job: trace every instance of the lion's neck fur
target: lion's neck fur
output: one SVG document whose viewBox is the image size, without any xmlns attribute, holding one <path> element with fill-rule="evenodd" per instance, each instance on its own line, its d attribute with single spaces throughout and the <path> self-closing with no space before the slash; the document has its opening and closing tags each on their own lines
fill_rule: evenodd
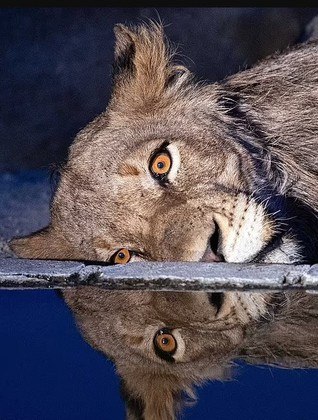
<svg viewBox="0 0 318 420">
<path fill-rule="evenodd" d="M 318 42 L 313 42 L 307 45 L 301 45 L 280 55 L 269 58 L 251 69 L 242 72 L 228 79 L 224 84 L 226 95 L 233 102 L 229 112 L 239 117 L 244 128 L 251 132 L 254 144 L 262 148 L 268 160 L 266 164 L 280 173 L 281 185 L 281 192 L 294 197 L 318 212 L 318 205 L 317 201 L 318 191 L 317 151 L 318 111 L 317 106 L 318 92 L 317 88 Z"/>
<path fill-rule="evenodd" d="M 306 253 L 309 260 L 314 259 L 318 252 L 318 236 L 317 220 L 318 214 L 318 187 L 317 154 L 318 110 L 317 106 L 318 94 L 317 86 L 318 78 L 316 70 L 318 63 L 318 43 L 313 42 L 308 45 L 297 47 L 279 56 L 269 58 L 253 68 L 237 74 L 221 83 L 221 96 L 218 104 L 226 117 L 230 136 L 245 149 L 253 158 L 257 171 L 260 175 L 258 188 L 260 200 L 267 200 L 270 196 L 269 203 L 273 201 L 273 210 L 280 206 L 286 232 L 297 223 L 301 243 L 307 247 Z"/>
</svg>

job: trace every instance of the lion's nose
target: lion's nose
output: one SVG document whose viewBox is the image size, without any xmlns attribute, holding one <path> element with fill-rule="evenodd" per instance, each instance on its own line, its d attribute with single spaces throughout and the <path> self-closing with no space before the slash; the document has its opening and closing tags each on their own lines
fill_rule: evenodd
<svg viewBox="0 0 318 420">
<path fill-rule="evenodd" d="M 223 256 L 223 255 L 218 252 L 219 246 L 220 236 L 220 232 L 219 227 L 215 222 L 215 230 L 214 232 L 209 239 L 207 245 L 206 249 L 201 259 L 199 260 L 202 262 L 224 262 L 225 260 Z"/>
</svg>

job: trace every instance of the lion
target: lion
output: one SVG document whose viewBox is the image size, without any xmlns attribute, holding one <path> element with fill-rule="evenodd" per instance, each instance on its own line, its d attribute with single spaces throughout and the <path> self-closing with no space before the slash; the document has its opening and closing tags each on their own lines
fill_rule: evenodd
<svg viewBox="0 0 318 420">
<path fill-rule="evenodd" d="M 318 239 L 318 154 L 318 42 L 308 42 L 267 58 L 252 67 L 215 84 L 198 81 L 190 71 L 176 60 L 175 52 L 165 37 L 162 24 L 152 23 L 129 27 L 119 24 L 114 28 L 116 36 L 112 94 L 106 110 L 79 133 L 70 148 L 51 207 L 51 221 L 48 227 L 25 238 L 12 239 L 11 246 L 16 255 L 25 258 L 96 261 L 108 264 L 123 264 L 141 261 L 189 261 L 223 263 L 313 263 L 317 261 Z M 193 385 L 212 379 L 228 378 L 232 361 L 239 357 L 252 363 L 269 363 L 285 366 L 318 367 L 317 317 L 318 297 L 304 293 L 252 293 L 226 292 L 222 293 L 112 292 L 91 287 L 79 287 L 62 293 L 87 341 L 114 361 L 120 376 L 129 419 L 166 420 L 175 418 L 185 393 L 193 396 Z"/>
</svg>

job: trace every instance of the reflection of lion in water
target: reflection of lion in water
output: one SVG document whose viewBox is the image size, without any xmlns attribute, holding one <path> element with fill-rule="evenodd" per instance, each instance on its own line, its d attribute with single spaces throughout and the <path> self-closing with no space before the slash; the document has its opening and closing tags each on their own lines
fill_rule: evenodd
<svg viewBox="0 0 318 420">
<path fill-rule="evenodd" d="M 14 240 L 11 246 L 19 256 L 30 258 L 97 260 L 114 263 L 125 263 L 143 260 L 175 261 L 276 262 L 313 262 L 317 255 L 318 167 L 317 163 L 318 113 L 318 45 L 310 42 L 269 59 L 220 83 L 210 84 L 196 83 L 187 68 L 174 64 L 160 25 L 131 28 L 119 25 L 115 28 L 116 36 L 113 95 L 106 111 L 79 133 L 73 145 L 52 205 L 52 220 L 47 228 L 28 237 Z M 193 382 L 222 376 L 230 359 L 244 351 L 247 358 L 270 362 L 275 348 L 286 363 L 297 354 L 299 362 L 317 366 L 316 337 L 312 334 L 299 334 L 302 327 L 311 326 L 316 314 L 315 299 L 299 295 L 289 300 L 285 295 L 271 296 L 258 293 L 191 294 L 113 293 L 92 289 L 81 289 L 63 294 L 76 314 L 84 334 L 93 345 L 113 358 L 122 377 L 131 418 L 171 419 L 181 390 L 188 390 Z M 295 325 L 289 320 L 288 327 L 281 327 L 287 313 L 297 315 Z M 291 350 L 287 359 L 281 354 L 287 343 Z"/>
</svg>

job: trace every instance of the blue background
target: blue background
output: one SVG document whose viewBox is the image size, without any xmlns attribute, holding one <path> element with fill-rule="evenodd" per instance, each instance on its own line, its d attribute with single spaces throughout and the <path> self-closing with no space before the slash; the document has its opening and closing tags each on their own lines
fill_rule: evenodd
<svg viewBox="0 0 318 420">
<path fill-rule="evenodd" d="M 83 340 L 74 323 L 73 317 L 61 298 L 54 291 L 1 291 L 0 299 L 0 420 L 49 420 L 124 419 L 124 407 L 118 389 L 119 382 L 112 364 L 99 353 L 95 351 Z M 240 365 L 234 380 L 225 383 L 217 382 L 207 384 L 198 390 L 199 401 L 194 407 L 186 408 L 184 419 L 210 419 L 221 420 L 225 419 L 264 420 L 280 419 L 297 420 L 317 420 L 317 396 L 318 370 L 290 370 Z"/>
</svg>

